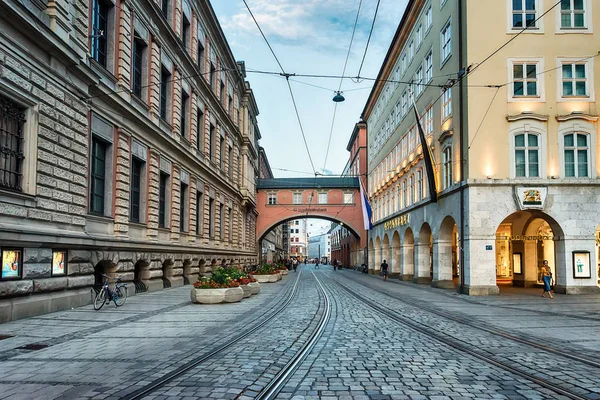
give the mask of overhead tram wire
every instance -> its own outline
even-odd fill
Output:
[[[376,20],[380,3],[380,0],[378,0],[375,11],[373,19],[368,38],[365,49],[359,69],[357,75],[357,80],[359,76],[365,60],[369,45],[372,34]]]
[[[359,0],[359,3],[356,16],[348,49],[342,73],[343,77],[345,74],[349,58],[351,51],[354,38],[360,14],[362,4],[362,0]],[[334,126],[337,111],[338,103],[339,102],[335,102],[331,126],[328,141],[325,158],[322,170],[324,172],[326,168]],[[341,77],[337,92],[339,94],[343,83],[343,79]]]
[[[310,152],[308,145],[303,127],[300,118],[299,113],[293,92],[293,91],[289,82],[289,77],[294,75],[286,73],[282,65],[270,44],[263,31],[251,10],[246,0],[242,0],[247,9],[251,16],[255,24],[259,30],[264,40],[276,61],[280,68],[282,73],[286,78],[287,85],[290,93],[301,132],[311,166],[316,177],[317,173]]]

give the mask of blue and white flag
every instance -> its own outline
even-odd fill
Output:
[[[362,208],[364,227],[367,231],[372,229],[372,210],[365,192],[363,186],[361,179],[359,178]]]

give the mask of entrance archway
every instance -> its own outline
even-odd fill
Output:
[[[564,271],[566,267],[559,259],[558,254],[564,254],[564,235],[561,227],[554,219],[540,211],[518,211],[505,218],[498,227],[496,233],[495,253],[496,267],[496,282],[500,289],[510,286],[523,287],[539,287],[543,286],[541,270],[544,260],[548,260],[555,282],[560,278],[564,279]]]
[[[385,234],[384,237],[382,246],[382,260],[381,262],[385,261],[388,265],[391,263],[390,256],[390,242],[388,234]]]
[[[414,283],[423,284],[431,283],[433,276],[433,266],[432,259],[433,245],[431,228],[428,223],[424,223],[419,231],[418,240],[415,247],[415,268]]]
[[[382,254],[381,241],[380,237],[377,237],[375,242],[375,246],[374,253],[375,254],[374,261],[374,274],[379,274],[380,268],[380,267],[382,260],[381,256]]]
[[[163,288],[170,288],[172,285],[170,279],[173,275],[173,267],[174,263],[172,259],[168,259],[163,262],[162,269],[162,274]]]
[[[139,259],[134,266],[134,278],[133,283],[135,287],[135,293],[142,293],[147,291],[148,289],[146,285],[143,281],[145,280],[149,280],[150,276],[149,272],[149,268],[150,264],[145,260]]]
[[[453,288],[458,282],[459,275],[458,242],[458,229],[453,217],[447,216],[442,222],[437,238],[433,242],[433,275],[432,286],[442,288]]]
[[[401,262],[401,274],[400,279],[405,281],[409,281],[413,280],[414,274],[415,257],[414,250],[414,235],[411,228],[407,228],[404,234],[404,240],[402,246],[401,255],[402,253]]]
[[[390,273],[389,278],[399,278],[401,271],[400,265],[401,259],[401,245],[399,232],[395,231],[392,238],[392,244],[390,258],[389,262],[390,264]]]

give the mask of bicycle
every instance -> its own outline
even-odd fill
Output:
[[[121,283],[121,279],[117,278],[114,291],[110,289],[108,284],[109,276],[104,274],[101,275],[106,278],[103,285],[101,289],[96,296],[94,302],[94,309],[99,310],[103,307],[105,303],[108,303],[112,300],[117,308],[121,306],[125,303],[127,296],[127,285]]]

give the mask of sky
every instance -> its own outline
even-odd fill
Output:
[[[236,60],[245,61],[248,80],[254,93],[259,110],[258,122],[261,135],[260,145],[264,147],[275,177],[313,177],[313,169],[324,174],[341,174],[350,157],[346,147],[355,124],[359,121],[373,82],[366,80],[358,82],[348,79],[289,77],[308,148],[307,152],[290,93],[284,77],[250,72],[267,71],[280,72],[277,62],[271,53],[242,0],[211,0],[212,4]],[[358,22],[344,76],[357,76],[363,57],[377,2],[376,0],[246,0],[286,73],[328,75],[342,75],[360,2],[361,5]],[[408,0],[381,0],[368,50],[360,73],[361,77],[376,78],[379,70],[405,8]],[[308,232],[319,232],[331,223],[321,220],[310,220]],[[340,86],[346,101],[335,103],[331,100]],[[330,133],[331,141],[329,152],[327,150]]]

